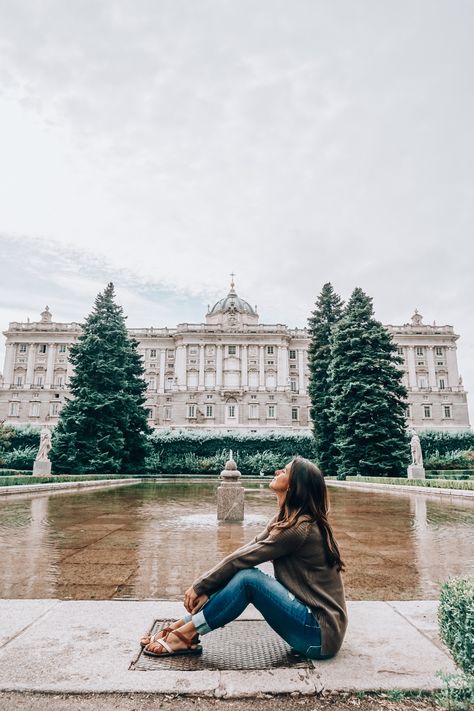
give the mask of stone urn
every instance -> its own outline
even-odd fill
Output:
[[[241,473],[237,469],[237,465],[230,450],[229,460],[226,463],[225,468],[220,475],[221,483],[217,491],[217,517],[219,521],[227,521],[232,522],[244,520],[244,501],[245,493],[241,481]]]

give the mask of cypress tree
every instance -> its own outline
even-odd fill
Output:
[[[74,398],[66,401],[54,432],[50,457],[56,471],[80,473],[99,473],[128,472],[141,468],[148,450],[147,436],[150,432],[144,407],[146,386],[143,376],[142,360],[137,350],[138,342],[128,336],[122,307],[116,304],[113,284],[109,283],[104,292],[97,295],[94,307],[82,326],[83,330],[77,342],[70,347],[70,360],[75,369],[70,381],[70,389]]]
[[[407,464],[408,452],[406,428],[406,403],[407,391],[402,382],[403,373],[397,366],[402,363],[390,334],[374,316],[372,301],[359,287],[352,292],[343,317],[333,331],[331,349],[330,384],[332,403],[332,417],[335,429],[336,457],[339,477],[358,474],[369,476],[399,476]]]
[[[329,379],[329,369],[331,358],[330,336],[334,326],[341,319],[343,308],[343,301],[335,292],[331,284],[326,282],[323,287],[311,315],[308,320],[308,329],[310,336],[310,342],[308,348],[309,381],[308,394],[311,403],[310,408],[319,466],[324,474],[334,474],[336,470],[334,438],[334,425],[331,418],[331,399]]]

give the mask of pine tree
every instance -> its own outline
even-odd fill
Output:
[[[311,315],[308,320],[308,330],[311,338],[308,349],[309,381],[308,390],[311,406],[311,415],[319,465],[324,474],[334,474],[336,470],[334,439],[334,426],[331,419],[331,401],[329,381],[329,368],[331,360],[330,340],[332,329],[342,316],[343,304],[341,299],[335,292],[331,284],[326,282],[323,287]]]
[[[137,350],[138,342],[128,336],[122,307],[116,304],[113,284],[109,283],[104,292],[97,295],[93,310],[86,320],[77,342],[70,347],[70,360],[75,370],[70,382],[70,389],[74,398],[66,401],[54,432],[50,457],[56,471],[80,473],[91,472],[95,473],[130,472],[141,468],[148,450],[147,436],[150,432],[144,407],[146,386],[143,376],[142,360]]]
[[[399,476],[407,463],[408,451],[406,429],[406,403],[407,391],[402,382],[403,373],[398,367],[401,362],[391,336],[381,323],[375,319],[371,299],[360,288],[356,288],[351,295],[343,317],[333,331],[331,348],[330,385],[332,404],[332,417],[335,429],[336,458],[339,476],[355,475],[378,476]]]

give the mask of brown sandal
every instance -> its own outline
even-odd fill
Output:
[[[202,653],[202,646],[198,644],[199,639],[199,635],[197,634],[190,640],[177,630],[170,630],[174,634],[186,644],[186,649],[173,650],[165,638],[158,639],[150,644],[161,645],[163,651],[157,653],[146,648],[143,651],[144,654],[151,657],[164,657],[173,656],[190,655],[192,654],[197,655]]]
[[[166,637],[168,633],[175,631],[170,627],[166,627],[153,634],[147,634],[140,640],[140,644],[142,648],[155,641],[156,640],[160,639],[160,634],[162,637]]]

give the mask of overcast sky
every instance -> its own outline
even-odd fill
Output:
[[[112,279],[131,326],[159,326],[203,320],[208,305],[227,293],[232,270],[236,273],[237,292],[258,308],[262,321],[303,327],[323,283],[330,280],[345,300],[358,285],[373,297],[377,317],[385,323],[407,323],[416,306],[429,323],[452,324],[459,335],[459,368],[474,405],[473,261],[474,249],[474,5],[473,1],[233,0],[112,0],[0,0],[0,237],[1,257],[0,328],[15,320],[35,319],[47,303],[55,320],[83,320],[97,293]]]

